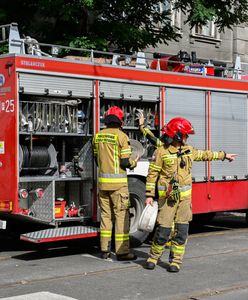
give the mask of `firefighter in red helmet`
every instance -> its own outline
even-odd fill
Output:
[[[157,149],[153,160],[150,164],[147,178],[146,189],[146,204],[153,204],[155,193],[155,186],[158,178],[158,188],[159,200],[158,198],[159,211],[157,219],[157,225],[150,251],[149,258],[147,259],[145,267],[148,269],[154,269],[159,259],[163,253],[166,243],[170,237],[173,220],[175,223],[175,232],[172,237],[170,253],[170,263],[167,270],[170,272],[178,272],[182,263],[183,258],[188,235],[189,222],[192,218],[191,200],[192,188],[192,162],[197,161],[226,160],[233,161],[237,154],[227,154],[223,151],[198,150],[186,144],[188,136],[195,133],[192,125],[187,119],[180,117],[176,117],[171,120],[163,127],[161,139],[165,144]]]
[[[150,129],[146,126],[145,125],[145,118],[143,112],[143,110],[139,109],[137,109],[136,114],[138,120],[139,128],[141,132],[155,148],[157,148],[163,145],[168,143],[167,138],[165,141],[165,137],[164,132],[165,127],[164,127],[161,129],[162,135],[160,138],[157,138]],[[170,248],[171,244],[171,238],[174,233],[174,223],[173,223],[170,237],[167,242],[165,248]],[[154,152],[153,156],[154,156],[156,152]]]
[[[105,114],[104,123],[107,126],[94,136],[93,141],[93,148],[95,161],[98,167],[99,199],[99,204],[101,212],[100,239],[102,258],[106,259],[111,257],[111,244],[113,223],[115,226],[115,251],[118,260],[133,260],[137,258],[135,254],[131,253],[129,247],[129,203],[128,182],[126,168],[133,169],[137,166],[138,157],[134,160],[130,159],[131,153],[131,149],[128,136],[122,130],[124,115],[123,111],[118,106],[114,106],[109,108]]]

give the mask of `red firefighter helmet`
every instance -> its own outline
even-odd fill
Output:
[[[123,125],[124,117],[124,113],[119,107],[115,106],[111,107],[110,107],[105,114],[105,124],[114,123],[121,123],[119,124]]]
[[[195,132],[193,127],[191,123],[186,119],[182,117],[176,117],[172,119],[160,130],[162,131],[162,135],[166,135],[165,134],[172,139],[174,139],[178,141],[182,141],[183,139],[183,137],[187,136],[190,134],[194,134]]]

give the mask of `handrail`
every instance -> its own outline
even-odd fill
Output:
[[[22,39],[19,36],[18,28],[16,23],[9,24],[0,26],[0,28],[4,28],[8,27],[13,30],[14,34],[9,42],[9,45],[14,45],[14,53],[18,53],[52,57],[59,57],[61,50],[66,50],[69,52],[79,52],[78,56],[69,54],[60,58],[88,61],[97,64],[107,64],[148,69],[155,69],[158,71],[168,71],[204,75],[215,76],[240,79],[239,78],[244,70],[241,70],[240,59],[239,60],[239,67],[229,68],[225,66],[215,66],[209,62],[205,63],[200,62],[196,63],[192,63],[193,58],[191,59],[187,52],[182,52],[187,54],[186,60],[178,60],[182,55],[169,55],[164,53],[160,53],[160,58],[154,58],[152,52],[137,52],[133,54],[128,54],[103,51],[92,49],[81,48],[66,46],[55,44],[41,43],[34,39],[28,36]],[[48,52],[40,49],[43,48],[49,48]],[[216,71],[220,73],[220,75],[216,75]]]
[[[3,43],[8,41],[7,33],[7,29],[9,31],[12,24],[15,24],[13,23],[10,24],[0,25],[0,43]]]

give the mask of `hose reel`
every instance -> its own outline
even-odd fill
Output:
[[[57,153],[53,145],[51,144],[48,146],[37,146],[39,145],[33,146],[31,150],[30,147],[26,145],[19,145],[19,170],[22,175],[33,175],[52,176],[57,171],[58,167],[57,157]]]

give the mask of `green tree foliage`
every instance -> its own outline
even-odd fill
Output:
[[[154,0],[43,0],[1,0],[0,7],[0,24],[7,24],[13,22],[17,22],[21,33],[31,36],[41,42],[54,43],[69,45],[73,47],[96,48],[104,50],[114,47],[126,51],[142,49],[148,46],[155,46],[161,43],[168,43],[169,40],[178,40],[177,28],[171,26],[170,18],[171,10],[158,11],[160,1]],[[248,0],[235,1],[233,0],[186,0],[175,0],[166,2],[168,3],[173,2],[175,9],[181,9],[188,17],[187,21],[192,28],[195,25],[204,25],[207,21],[212,20],[219,26],[220,30],[248,21]]]
[[[155,0],[119,0],[115,1],[99,0],[94,0],[94,11],[97,12],[97,17],[95,21],[95,29],[101,36],[105,36],[111,44],[115,44],[126,50],[132,49],[133,50],[142,49],[149,45],[155,46],[160,43],[166,43],[170,40],[176,40],[179,36],[171,25],[171,13],[168,9],[161,12],[158,8],[159,1]]]
[[[177,1],[175,1],[175,9],[179,8],[188,16],[187,21],[192,28],[195,25],[205,25],[209,21],[214,21],[218,27],[220,31],[224,31],[225,28],[232,28],[233,25],[237,25],[243,23],[248,22],[248,0],[242,0],[238,1],[234,0],[181,0]]]

